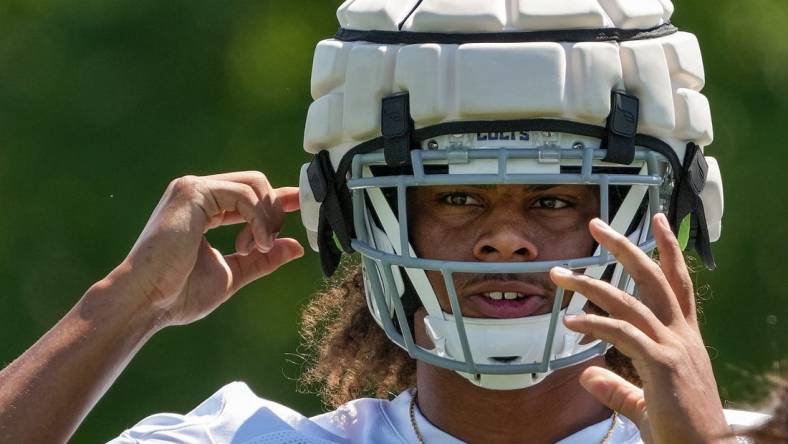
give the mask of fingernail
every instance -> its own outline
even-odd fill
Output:
[[[657,218],[662,227],[668,230],[672,230],[666,216],[664,213],[657,213]]]
[[[239,253],[243,255],[247,255],[253,251],[256,247],[256,245],[253,239],[247,243],[245,247],[239,249],[238,252]]]
[[[274,234],[273,232],[267,243],[259,242],[257,244],[257,248],[260,252],[265,253],[269,252],[273,247],[276,239],[278,238],[279,232],[275,232]]]
[[[553,269],[552,269],[554,273],[560,276],[566,277],[571,276],[573,275],[572,271],[566,268],[562,267],[553,267]]]
[[[564,317],[564,321],[567,322],[571,322],[577,319],[577,315],[565,315]]]

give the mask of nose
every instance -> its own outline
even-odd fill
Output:
[[[531,261],[538,257],[538,250],[535,244],[531,242],[521,224],[507,223],[500,223],[490,227],[480,235],[474,246],[473,252],[476,259],[480,261],[499,262]]]

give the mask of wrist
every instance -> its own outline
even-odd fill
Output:
[[[114,321],[131,329],[142,337],[148,337],[167,326],[169,322],[169,316],[168,311],[151,302],[151,298],[140,290],[140,286],[131,273],[131,268],[123,262],[105,277],[94,284],[87,290],[81,302],[85,306],[83,310],[87,316],[96,315],[107,321]]]

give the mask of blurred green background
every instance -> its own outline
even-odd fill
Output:
[[[0,365],[9,364],[76,303],[84,290],[114,267],[129,250],[167,183],[176,176],[234,170],[263,169],[276,186],[296,183],[300,164],[308,160],[301,147],[305,114],[308,106],[311,57],[316,42],[335,33],[337,0],[299,2],[176,0],[97,1],[3,0],[0,4],[0,200],[3,212],[0,223]],[[708,94],[714,114],[716,141],[708,152],[719,159],[725,179],[726,209],[723,238],[716,246],[719,269],[714,273],[701,272],[697,278],[705,284],[704,331],[724,398],[735,407],[752,400],[762,385],[755,377],[786,356],[788,325],[786,286],[788,231],[787,166],[788,112],[788,9],[783,0],[677,2],[673,23],[698,35],[705,58]],[[186,412],[230,380],[245,380],[258,394],[312,415],[322,408],[315,397],[295,393],[299,365],[296,328],[299,308],[322,283],[316,254],[312,254],[242,291],[212,315],[192,326],[165,330],[147,344],[79,429],[72,442],[104,442],[152,412]],[[210,238],[227,252],[231,247],[235,229],[212,232]],[[305,240],[297,215],[289,217],[285,234]]]

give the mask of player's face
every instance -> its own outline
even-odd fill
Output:
[[[486,186],[439,186],[414,188],[409,191],[409,206],[411,238],[418,256],[422,258],[461,261],[508,262],[553,260],[587,256],[593,253],[594,242],[588,230],[588,222],[599,215],[598,191],[595,187],[562,185],[552,186],[490,185]],[[515,318],[547,313],[551,311],[555,288],[546,272],[521,274],[455,274],[454,282],[464,316],[490,318]],[[452,313],[443,277],[437,272],[428,272],[428,277],[445,312]]]

